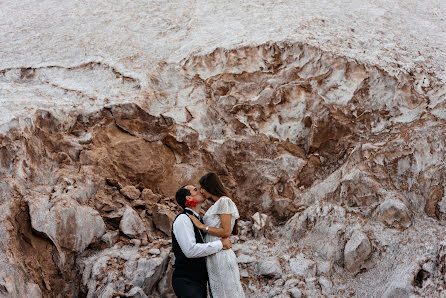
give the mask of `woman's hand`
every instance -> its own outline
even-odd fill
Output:
[[[202,230],[205,229],[206,226],[202,223],[194,216],[187,214],[192,221],[193,223],[197,228]]]

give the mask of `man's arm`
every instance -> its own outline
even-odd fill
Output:
[[[196,243],[193,225],[191,221],[187,215],[183,214],[178,216],[173,225],[173,232],[183,252],[187,258],[197,258],[206,256],[214,254],[222,250],[223,246],[222,241],[219,240],[207,243]]]

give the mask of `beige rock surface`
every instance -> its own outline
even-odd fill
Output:
[[[151,296],[173,297],[170,282],[172,267],[169,238],[172,221],[180,210],[173,199],[177,187],[196,182],[207,171],[217,172],[232,195],[241,213],[240,234],[232,239],[247,297],[315,297],[324,295],[365,297],[418,296],[444,296],[446,198],[445,193],[446,75],[446,8],[442,1],[308,1],[224,2],[213,1],[157,2],[68,2],[28,1],[21,3],[7,0],[0,3],[0,181],[0,295],[18,297],[74,297]]]

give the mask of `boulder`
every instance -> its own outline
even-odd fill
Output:
[[[152,190],[147,188],[142,190],[141,196],[142,200],[143,200],[147,203],[158,203],[161,198],[161,196],[157,194],[154,194]]]
[[[157,229],[161,230],[163,232],[167,235],[170,236],[173,222],[174,221],[176,217],[175,213],[170,210],[169,208],[164,206],[160,204],[157,204],[154,209],[153,211],[152,218],[153,222]]]
[[[97,211],[87,206],[80,205],[77,201],[71,200],[67,198],[61,199],[54,202],[50,201],[49,196],[34,196],[26,199],[29,206],[29,212],[33,229],[44,234],[55,244],[58,249],[64,248],[74,252],[82,252],[94,239],[99,238],[105,233],[105,225],[101,217]]]
[[[408,228],[411,224],[411,218],[409,214],[409,211],[405,204],[398,200],[394,199],[388,199],[383,202],[378,208],[378,219],[388,226],[392,228],[403,229]]]
[[[369,256],[371,252],[371,245],[369,240],[366,234],[357,230],[353,232],[353,233],[350,239],[347,243],[344,250],[344,259],[345,269],[351,273],[356,273],[360,270],[363,263]]]
[[[262,213],[256,212],[252,217],[253,223],[252,228],[253,234],[254,232],[254,237],[260,237],[264,235],[265,231],[269,225],[269,220],[268,215]]]
[[[129,185],[121,189],[120,190],[121,194],[125,196],[127,198],[132,200],[136,200],[140,197],[141,193],[140,190],[133,186]]]
[[[163,274],[166,269],[168,261],[168,257],[169,253],[167,251],[163,251],[159,257],[149,258],[140,258],[137,262],[136,269],[131,273],[132,278],[131,283],[135,286],[141,287],[145,293],[151,293],[154,285],[162,278]]]
[[[257,262],[257,274],[263,276],[273,278],[277,278],[281,277],[282,273],[282,271],[280,263],[278,257],[268,257]]]
[[[146,231],[144,222],[141,219],[137,213],[134,209],[128,206],[127,206],[122,217],[120,224],[120,230],[126,235],[132,238],[135,238],[140,236]]]

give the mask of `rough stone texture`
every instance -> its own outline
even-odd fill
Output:
[[[265,232],[269,225],[269,222],[268,215],[257,212],[252,216],[253,223],[252,228],[253,233],[255,237],[259,237],[263,235],[264,235]]]
[[[31,222],[32,227],[37,231],[45,234],[59,249],[64,248],[74,252],[82,252],[93,240],[101,237],[105,231],[105,224],[97,211],[89,207],[79,205],[76,201],[60,200],[54,202],[50,201],[49,196],[37,196],[32,198],[27,199],[29,206]]]
[[[358,272],[361,268],[362,264],[369,256],[372,250],[370,242],[366,234],[360,231],[354,231],[352,235],[346,244],[344,250],[344,259],[345,267],[349,272],[354,273]]]
[[[257,262],[257,274],[263,276],[269,277],[278,278],[282,275],[282,271],[280,262],[278,258],[279,257],[269,257],[271,258],[264,259]]]
[[[403,229],[409,227],[411,223],[411,219],[407,207],[401,202],[397,200],[387,200],[380,205],[378,209],[378,216],[380,220],[390,227],[399,228]]]
[[[141,191],[136,188],[136,187],[129,185],[127,186],[126,186],[121,189],[120,190],[121,194],[122,194],[129,199],[133,200],[137,200],[140,196],[141,195]]]
[[[89,297],[94,297],[103,295],[106,287],[111,294],[116,293],[123,294],[127,285],[143,289],[143,293],[151,293],[155,294],[154,286],[161,278],[169,260],[169,250],[166,249],[162,251],[161,255],[154,257],[152,256],[144,257],[145,251],[141,251],[137,247],[125,245],[121,248],[115,247],[103,250],[91,256],[85,257],[81,257],[78,261],[82,269],[82,285],[86,288],[86,292]]]
[[[153,212],[152,218],[154,223],[156,227],[167,235],[170,236],[173,222],[176,217],[176,214],[169,209],[164,206],[163,205],[157,204]]]
[[[106,243],[108,247],[112,247],[119,239],[119,231],[107,231],[101,238],[102,241]]]
[[[130,207],[126,207],[119,226],[120,230],[126,235],[132,238],[134,238],[143,235],[146,231],[145,226],[143,222],[139,216],[137,212]]]
[[[446,217],[445,181],[446,80],[446,26],[444,1],[303,1],[229,2],[207,1],[177,3],[136,1],[125,3],[63,1],[58,4],[31,0],[22,5],[6,0],[0,10],[0,84],[0,219],[0,295],[27,297],[127,296],[172,297],[169,275],[172,271],[169,237],[171,219],[180,211],[173,198],[176,189],[185,184],[195,184],[206,171],[217,171],[240,209],[240,235],[233,237],[246,297],[298,295],[309,297],[330,296],[382,297],[396,295],[445,296],[444,272],[446,255],[443,240]],[[364,261],[358,274],[346,274],[344,243],[358,230],[365,232],[373,249]],[[281,278],[257,276],[257,262],[280,256]],[[131,237],[119,234],[120,224],[128,220],[127,212],[138,224]],[[139,198],[122,190],[129,185],[143,190]],[[80,215],[83,221],[71,226],[69,222]]]
[[[290,260],[290,268],[293,273],[297,276],[306,277],[310,277],[315,275],[316,273],[316,265],[312,260],[308,259],[303,256],[300,255],[296,257],[291,259]]]

